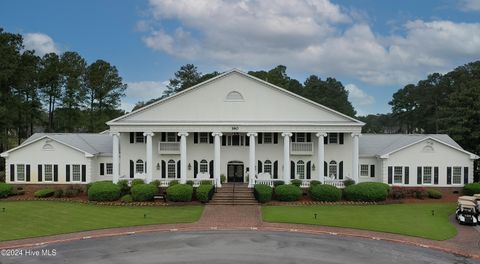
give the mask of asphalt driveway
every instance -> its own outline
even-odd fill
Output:
[[[2,255],[0,263],[4,264],[9,263],[96,263],[100,264],[113,263],[119,264],[126,263],[141,264],[146,263],[267,263],[277,264],[282,263],[354,263],[359,264],[366,263],[370,264],[399,263],[480,263],[473,260],[425,248],[421,248],[380,241],[325,235],[308,235],[296,233],[259,232],[237,231],[213,231],[211,232],[197,232],[185,233],[179,232],[157,233],[83,240],[33,249],[23,252],[23,256],[9,257]],[[40,256],[49,252],[50,256]]]

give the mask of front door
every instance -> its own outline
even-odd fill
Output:
[[[242,164],[228,164],[227,168],[228,172],[227,178],[228,176],[228,182],[243,182],[244,174],[244,165]]]

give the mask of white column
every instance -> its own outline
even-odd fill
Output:
[[[153,156],[152,152],[153,144],[152,138],[154,135],[154,133],[152,132],[146,132],[143,134],[146,138],[146,164],[147,162],[146,171],[147,171],[146,176],[146,182],[149,183],[153,180],[153,167],[154,169],[153,162]]]
[[[113,137],[113,147],[112,154],[113,172],[112,179],[113,183],[117,183],[119,180],[120,173],[119,166],[120,166],[119,161],[119,154],[120,156],[119,149],[119,139],[120,133],[116,132],[111,133],[111,134]]]
[[[324,167],[325,155],[324,138],[328,135],[325,133],[317,133],[316,135],[318,138],[318,150],[317,159],[318,167],[317,165],[318,171],[317,170],[318,175],[318,180],[322,183],[324,183]]]
[[[352,133],[351,135],[353,139],[353,146],[352,165],[352,179],[357,183],[358,183],[359,177],[359,138],[360,134],[358,133]]]
[[[255,150],[255,146],[256,142],[255,138],[257,135],[257,133],[246,133],[249,138],[249,181],[248,185],[251,189],[253,187],[255,183],[255,179],[257,172],[256,165]]]
[[[220,149],[221,145],[221,141],[222,133],[218,132],[215,132],[211,134],[214,138],[214,176],[216,184],[217,187],[221,187],[221,180],[220,176],[221,170],[221,153]]]
[[[180,172],[181,170],[180,179],[180,183],[185,184],[187,180],[187,147],[186,138],[189,134],[185,132],[181,132],[177,135],[181,137],[180,140],[180,161],[181,165]]]
[[[282,135],[284,138],[284,160],[283,173],[285,185],[290,183],[290,138],[292,135],[292,133],[282,133]]]

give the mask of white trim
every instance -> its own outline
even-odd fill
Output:
[[[56,142],[64,145],[80,152],[84,153],[86,158],[90,157],[94,157],[94,155],[88,152],[87,152],[75,147],[56,139],[46,135],[43,136],[36,139],[20,145],[16,147],[4,152],[0,154],[1,157],[8,157],[8,154],[19,149],[27,146],[34,143],[44,139],[47,138]]]
[[[25,164],[14,164],[14,169],[15,181],[13,182],[26,182],[26,165],[28,164],[23,163]],[[18,167],[19,165],[23,165],[23,180],[19,180],[18,177]]]

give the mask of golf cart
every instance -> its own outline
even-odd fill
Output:
[[[464,199],[459,199],[463,197],[463,196],[459,198],[456,213],[456,217],[457,221],[461,224],[472,225],[476,225],[478,222],[478,212],[476,207],[476,203],[471,201],[472,200]]]

